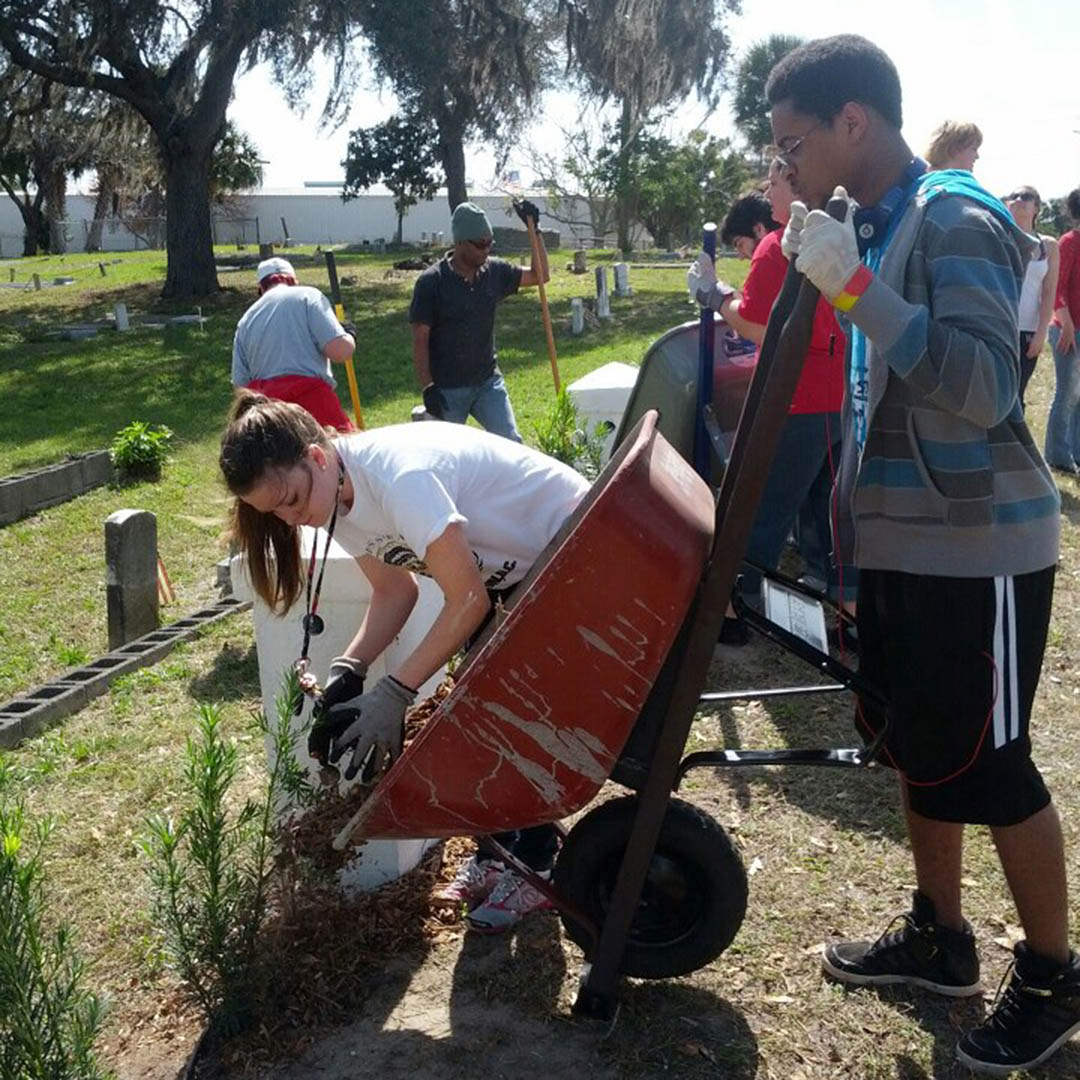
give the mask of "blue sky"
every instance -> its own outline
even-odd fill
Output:
[[[904,89],[905,133],[914,150],[922,150],[932,129],[945,118],[976,121],[986,139],[975,172],[986,186],[999,194],[1022,183],[1034,184],[1046,198],[1080,185],[1080,84],[1078,69],[1076,5],[1072,0],[907,0],[900,6],[868,0],[815,5],[789,0],[743,0],[744,14],[729,21],[736,56],[750,43],[776,31],[814,38],[842,32],[862,33],[885,49],[897,64]],[[338,180],[349,128],[378,122],[395,111],[393,94],[370,90],[358,95],[347,123],[335,132],[318,130],[318,86],[306,117],[291,113],[264,69],[257,69],[239,80],[229,116],[254,138],[265,159],[266,187],[298,187],[306,180]],[[687,102],[673,122],[674,134],[700,125],[716,135],[730,135],[729,103],[725,99],[709,117],[699,102]],[[494,154],[479,146],[469,157],[469,179],[476,188],[485,188],[493,178]],[[541,106],[540,115],[570,121],[578,114],[579,102],[569,93],[548,94]],[[561,140],[553,123],[540,120],[522,140],[555,151]],[[530,156],[521,145],[512,151],[509,164],[527,176]]]

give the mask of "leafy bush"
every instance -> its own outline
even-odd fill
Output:
[[[156,921],[164,939],[167,957],[209,1022],[222,1032],[240,1030],[250,1017],[259,992],[258,938],[267,910],[280,829],[279,812],[287,805],[301,805],[312,800],[311,786],[296,757],[291,721],[298,692],[295,674],[290,672],[277,703],[278,720],[273,726],[263,714],[256,722],[259,732],[273,740],[276,759],[260,798],[247,800],[237,812],[230,814],[230,790],[239,766],[236,747],[226,742],[220,728],[220,712],[213,706],[202,706],[196,734],[187,741],[185,780],[194,800],[176,823],[160,815],[147,820],[148,834],[141,843],[151,860],[150,874],[155,896]]]
[[[168,456],[168,443],[172,436],[171,430],[163,425],[151,425],[141,421],[132,421],[117,433],[112,444],[110,453],[113,464],[127,477],[135,479],[158,479]]]
[[[601,470],[603,463],[604,440],[611,427],[599,422],[591,433],[578,423],[577,410],[565,387],[558,391],[555,402],[546,417],[534,427],[538,447],[541,451],[574,468],[591,480],[595,479]]]
[[[101,1000],[85,987],[85,965],[77,954],[69,927],[64,922],[49,932],[46,927],[41,851],[49,833],[49,823],[41,823],[28,838],[22,805],[6,794],[12,780],[9,768],[0,755],[0,1079],[7,1080],[97,1080],[106,1076],[97,1063],[92,1049],[105,1013]]]

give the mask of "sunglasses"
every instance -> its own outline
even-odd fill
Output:
[[[493,245],[493,239],[489,238],[488,239],[478,240],[472,239],[468,241],[470,245],[478,250],[489,250]]]
[[[1004,201],[1009,202],[1014,201],[1033,202],[1037,201],[1036,197],[1032,194],[1028,192],[1013,192],[1005,197]]]

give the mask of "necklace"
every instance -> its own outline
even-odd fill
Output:
[[[326,537],[318,577],[313,586],[313,582],[318,544],[316,536],[312,543],[306,586],[306,612],[302,620],[303,636],[301,654],[295,665],[298,674],[303,678],[308,674],[310,641],[312,637],[321,634],[325,628],[324,620],[318,614],[318,607],[329,548],[332,541],[344,486],[345,472],[343,460],[337,455],[338,472],[337,493],[331,518],[326,533]]]

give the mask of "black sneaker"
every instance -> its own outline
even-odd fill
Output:
[[[1005,1076],[1016,1070],[1030,1069],[1040,1065],[1080,1030],[1080,957],[1073,951],[1069,963],[1063,966],[1030,950],[1023,941],[1015,946],[1015,960],[1006,978],[1009,984],[998,994],[992,1013],[983,1024],[965,1036],[957,1046],[957,1059],[974,1072]]]
[[[904,923],[897,931],[889,932],[897,920],[874,942],[864,941],[838,943],[827,946],[823,956],[823,971],[837,980],[856,986],[902,984],[914,985],[951,997],[969,996],[979,992],[979,963],[972,931],[967,924],[962,932],[936,924],[934,904],[917,890],[913,895],[913,911],[899,917]]]
[[[745,620],[740,617],[731,617],[725,616],[718,636],[718,643],[726,645],[740,647],[748,645],[750,636],[749,627]]]

